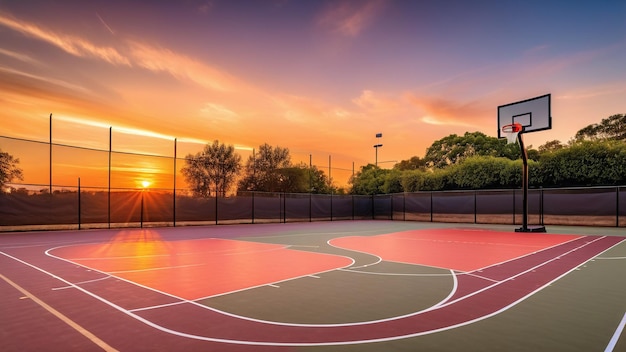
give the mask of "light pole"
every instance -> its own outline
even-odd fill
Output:
[[[376,151],[375,163],[376,167],[378,163],[377,159],[378,161],[378,148],[384,146],[381,144],[377,144],[372,147],[374,147]]]
[[[377,167],[378,163],[378,148],[383,146],[383,144],[379,143],[378,143],[373,146],[375,149],[375,164]],[[378,133],[375,135],[377,139],[377,142],[379,138],[382,138],[382,133]]]
[[[141,182],[142,186],[141,195],[140,216],[140,228],[143,228],[144,216],[144,193],[147,187],[149,187],[150,183],[150,182],[145,180]]]

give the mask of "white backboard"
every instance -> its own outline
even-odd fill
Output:
[[[519,123],[524,127],[522,133],[534,132],[544,130],[551,129],[552,125],[551,110],[551,94],[547,94],[542,96],[504,105],[498,107],[498,138],[504,138],[502,131],[502,127],[513,123]]]

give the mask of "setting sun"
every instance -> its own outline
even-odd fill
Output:
[[[150,185],[152,183],[146,180],[142,180],[144,181],[141,181],[141,184],[143,188],[148,188]]]

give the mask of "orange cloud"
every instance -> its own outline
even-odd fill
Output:
[[[204,87],[219,91],[231,91],[243,87],[235,78],[217,69],[191,58],[174,52],[168,49],[154,47],[138,42],[129,42],[132,58],[134,63],[139,66],[154,72],[166,72],[178,79],[182,79],[191,81]]]
[[[471,126],[478,129],[480,125],[488,123],[489,113],[488,109],[481,104],[475,101],[467,102],[462,102],[430,97],[426,98],[416,96],[412,93],[406,93],[406,100],[423,112],[422,122],[433,125],[449,125],[457,127],[467,127]]]
[[[84,87],[65,81],[42,76],[36,75],[21,71],[13,69],[0,66],[0,72],[2,72],[14,75],[22,76],[28,78],[45,82],[61,87],[67,88],[69,89],[86,93],[90,91]]]
[[[362,109],[370,113],[374,112],[379,113],[388,114],[397,111],[400,107],[400,101],[396,98],[390,97],[386,95],[374,92],[370,90],[364,90],[359,97],[352,99],[352,102]]]
[[[218,123],[232,123],[238,121],[238,114],[233,111],[225,106],[224,105],[210,102],[207,102],[200,110],[200,114],[208,118],[211,122]]]
[[[16,20],[0,14],[0,25],[21,33],[26,36],[49,43],[61,49],[70,54],[80,57],[90,57],[100,59],[115,65],[123,65],[130,66],[130,61],[119,53],[115,48],[107,47],[102,47],[95,45],[90,42],[77,37],[57,34],[51,30],[42,28],[36,25]]]
[[[0,55],[2,55],[10,57],[18,60],[24,62],[32,64],[40,65],[42,63],[37,60],[27,55],[7,50],[0,48]]]

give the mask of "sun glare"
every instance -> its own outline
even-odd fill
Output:
[[[151,183],[149,181],[145,180],[144,180],[140,182],[142,183],[141,184],[143,188],[147,188],[149,187]]]

